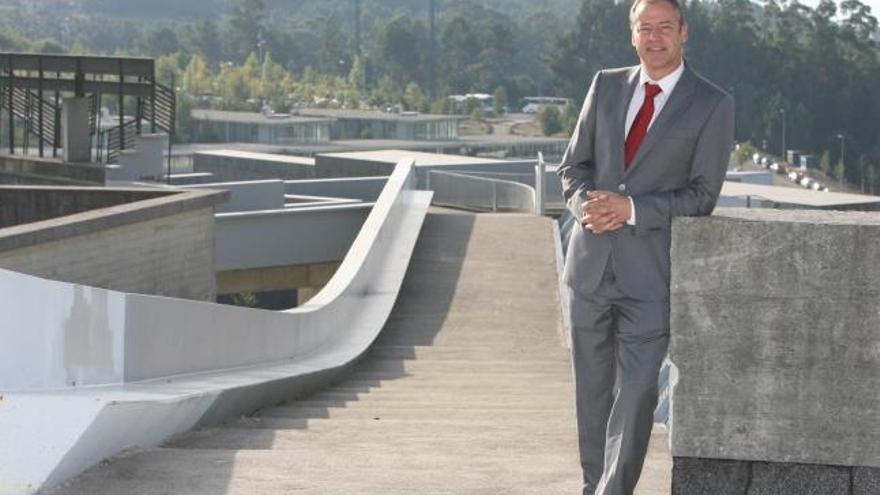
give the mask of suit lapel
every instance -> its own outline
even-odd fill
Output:
[[[635,170],[644,158],[667,130],[672,127],[676,116],[689,106],[691,102],[691,96],[695,87],[696,79],[691,70],[685,65],[683,73],[668,100],[654,122],[640,145],[631,165],[624,175],[625,178]]]
[[[626,118],[630,102],[632,98],[639,81],[640,67],[638,65],[631,68],[626,77],[621,80],[619,91],[619,97],[615,100],[623,103],[617,107],[614,117],[615,132],[611,134],[616,137],[616,141],[613,145],[611,149],[616,150],[614,168],[622,175],[625,167],[624,163],[625,159],[624,155],[626,134],[628,130],[625,128],[626,124]]]

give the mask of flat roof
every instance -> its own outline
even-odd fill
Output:
[[[295,113],[299,115],[318,117],[327,117],[339,119],[350,119],[365,120],[417,122],[439,121],[450,120],[462,120],[466,117],[458,115],[435,114],[409,113],[393,113],[374,110],[321,109],[317,108],[306,108],[296,110]]]
[[[197,151],[193,154],[254,160],[300,165],[314,165],[316,161],[312,158],[270,153],[254,152],[229,149],[221,149],[217,150],[213,150]]]
[[[839,206],[880,203],[880,197],[868,195],[833,192],[820,192],[807,189],[764,185],[729,181],[725,181],[721,192],[721,196],[734,197],[744,197],[748,196],[778,203],[792,204],[820,208]]]
[[[319,156],[386,163],[396,163],[405,158],[414,158],[416,166],[459,165],[488,164],[494,164],[506,162],[506,160],[456,155],[430,153],[397,149],[371,151],[332,153],[323,154]]]
[[[208,109],[193,109],[191,112],[192,118],[202,120],[241,123],[246,123],[270,125],[279,125],[303,123],[329,123],[334,120],[330,118],[321,118],[305,117],[286,114],[276,114],[268,116],[258,112],[227,111]]]

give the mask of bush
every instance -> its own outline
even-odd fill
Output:
[[[562,131],[562,128],[559,108],[553,105],[546,105],[539,114],[539,120],[542,127],[542,131],[545,136],[550,136]]]

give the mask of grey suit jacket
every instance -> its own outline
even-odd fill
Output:
[[[731,96],[694,72],[687,66],[672,93],[651,126],[628,170],[624,168],[625,120],[629,103],[639,79],[639,66],[601,71],[595,76],[588,92],[575,130],[557,172],[562,178],[563,192],[569,209],[578,219],[587,190],[608,190],[631,196],[635,207],[636,225],[598,236],[576,224],[571,235],[564,274],[564,282],[580,293],[591,294],[597,287],[607,264],[611,263],[618,287],[627,296],[642,300],[659,300],[669,298],[669,258],[671,217],[709,215],[715,206],[726,172],[733,143],[734,123],[734,104]]]

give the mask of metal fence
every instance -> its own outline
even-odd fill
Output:
[[[464,173],[456,173],[431,170],[428,175],[428,189],[433,190],[434,194],[433,204],[479,211],[535,213],[536,209],[536,194],[535,189],[527,185],[513,181],[482,177]]]

